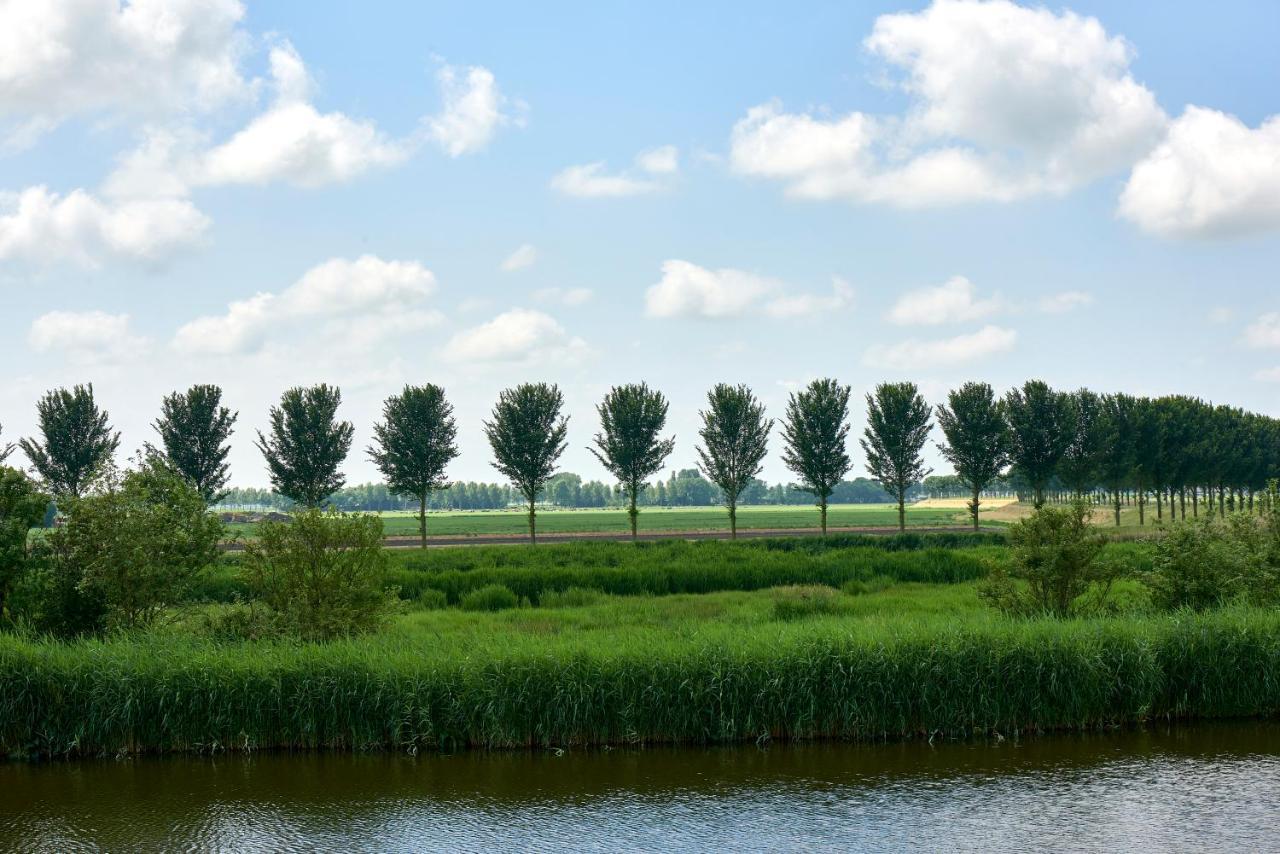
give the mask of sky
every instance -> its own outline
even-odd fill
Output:
[[[461,455],[449,470],[455,480],[497,480],[481,427],[501,389],[526,381],[554,381],[564,391],[571,432],[562,467],[592,480],[606,474],[586,449],[599,426],[595,406],[611,385],[644,380],[670,398],[671,469],[693,466],[699,412],[713,383],[748,383],[778,418],[791,391],[827,375],[853,386],[855,434],[864,426],[862,397],[879,382],[913,380],[933,404],[966,380],[985,380],[1001,391],[1034,376],[1062,388],[1197,395],[1280,417],[1280,3],[1093,2],[1040,6],[946,0],[930,3],[242,3],[237,0],[0,0],[0,443],[35,433],[35,401],[51,387],[89,382],[122,437],[121,458],[151,439],[161,396],[196,383],[217,383],[239,417],[230,460],[234,486],[266,486],[268,474],[252,439],[285,388],[322,382],[339,385],[356,440],[344,470],[350,484],[380,479],[365,451],[384,399],[407,384],[440,383],[457,409]],[[763,477],[789,481],[775,434]]]

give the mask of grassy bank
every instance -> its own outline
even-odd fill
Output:
[[[938,586],[907,584],[866,595],[823,594],[823,608],[780,608],[781,601],[809,601],[811,591],[790,589],[661,597],[608,597],[566,608],[525,608],[490,614],[446,610],[406,614],[381,635],[326,644],[271,642],[221,644],[197,639],[182,629],[135,639],[59,643],[0,636],[0,751],[13,755],[111,754],[122,751],[272,748],[423,749],[754,740],[762,737],[872,739],[1095,727],[1151,720],[1273,715],[1280,711],[1280,613],[1232,609],[1198,616],[1138,614],[1094,620],[1020,621],[996,617],[980,606],[972,583]]]
[[[493,546],[443,550],[391,552],[388,584],[397,588],[402,599],[415,600],[428,590],[442,591],[454,605],[469,591],[500,583],[536,605],[545,592],[585,587],[616,595],[658,595],[756,589],[794,584],[826,584],[837,588],[848,581],[883,576],[897,581],[951,583],[982,578],[991,564],[1004,559],[1003,535],[958,532],[877,536],[849,534],[810,539],[779,538],[744,541],[655,541],[636,543],[591,542],[537,546]],[[229,555],[198,582],[194,597],[206,602],[227,602],[247,597],[236,556]]]

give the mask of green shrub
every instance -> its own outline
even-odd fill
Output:
[[[980,595],[1000,610],[1019,615],[1043,614],[1062,617],[1104,605],[1111,585],[1123,569],[1123,564],[1097,560],[1106,543],[1105,536],[1090,524],[1091,506],[1078,500],[1065,507],[1044,506],[1008,528],[1011,559],[1008,566],[995,568],[979,588]]]
[[[779,588],[776,592],[776,597],[773,604],[773,619],[788,621],[814,616],[837,614],[847,609],[847,605],[836,590],[830,587],[818,585],[807,585]]]
[[[24,578],[31,564],[28,542],[29,531],[42,520],[49,504],[49,496],[41,492],[35,483],[23,471],[0,465],[0,624],[9,619],[8,597],[15,584]],[[0,445],[0,459],[5,449]]]
[[[883,575],[878,575],[865,580],[852,580],[842,585],[841,589],[845,594],[856,596],[880,592],[891,587],[896,582],[893,578]]]
[[[448,607],[448,602],[446,594],[442,591],[429,588],[420,592],[414,601],[416,607],[420,610],[440,610]]]
[[[323,639],[369,631],[381,626],[396,604],[385,590],[387,555],[382,545],[383,530],[381,518],[372,514],[347,514],[310,509],[295,513],[289,522],[266,521],[260,525],[258,540],[247,545],[243,561],[246,580],[253,598],[270,610],[284,632],[309,639]]]
[[[511,589],[499,584],[490,584],[467,593],[461,597],[460,605],[463,610],[470,611],[496,611],[514,608],[519,606],[519,597]]]
[[[604,598],[604,594],[600,591],[592,588],[572,587],[562,591],[548,591],[541,594],[537,605],[546,608],[559,608],[582,607],[596,604]]]
[[[1245,513],[1235,513],[1223,520],[1207,517],[1176,522],[1155,545],[1152,570],[1143,577],[1151,591],[1153,605],[1166,609],[1185,608],[1202,610],[1238,600],[1261,604],[1274,602],[1277,594],[1277,569],[1270,558],[1272,543],[1268,528],[1255,516]]]

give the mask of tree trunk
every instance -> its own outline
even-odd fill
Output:
[[[731,528],[731,539],[736,540],[736,506],[737,502],[736,497],[730,501],[728,506],[730,526]]]
[[[821,534],[825,537],[827,533],[827,514],[828,502],[825,496],[820,500],[820,520]]]
[[[422,493],[419,497],[420,498],[419,507],[419,521],[421,544],[421,548],[427,548],[426,517],[426,501],[427,503],[426,493]]]
[[[899,528],[900,532],[905,532],[905,489],[899,489],[898,494],[898,512]]]
[[[1113,504],[1115,524],[1116,527],[1120,527],[1121,523],[1121,499],[1119,490],[1115,490],[1113,493]]]
[[[973,529],[976,533],[979,529],[980,489],[974,486],[972,496],[973,500],[970,508],[973,524]]]
[[[631,534],[633,541],[638,540],[637,522],[638,518],[637,497],[637,489],[633,484],[630,490],[630,505],[628,511],[630,519]]]
[[[536,537],[535,518],[536,514],[535,505],[535,500],[531,498],[529,501],[528,520],[529,531],[531,544],[536,544]]]

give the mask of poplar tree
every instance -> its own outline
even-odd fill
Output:
[[[337,471],[349,453],[354,430],[350,422],[336,420],[336,413],[342,399],[338,387],[321,384],[316,386],[291,388],[282,395],[280,407],[271,406],[269,437],[260,431],[255,444],[263,454],[269,468],[271,484],[275,491],[308,508],[317,507],[345,484],[345,477]]]
[[[920,454],[929,435],[931,410],[912,382],[879,384],[873,394],[867,394],[868,424],[860,443],[867,458],[867,468],[872,478],[896,497],[900,532],[905,530],[905,494],[909,488],[930,473]]]
[[[621,483],[628,502],[628,512],[633,540],[637,537],[638,513],[637,501],[647,478],[659,472],[674,448],[674,437],[664,439],[659,436],[665,426],[669,405],[663,394],[642,383],[613,387],[597,408],[601,422],[601,432],[594,436],[595,448],[588,448],[604,467]]]
[[[562,417],[563,396],[557,385],[539,383],[521,385],[501,392],[490,421],[484,422],[484,431],[494,454],[493,466],[516,486],[528,504],[528,524],[531,543],[536,541],[536,500],[555,471],[557,461],[567,447],[567,417]]]
[[[1032,487],[1034,508],[1038,509],[1044,504],[1046,488],[1056,473],[1060,462],[1072,437],[1070,407],[1067,395],[1055,391],[1042,381],[1032,380],[1026,382],[1021,389],[1011,389],[1004,398],[1004,409],[1010,430],[1010,456],[1014,472],[1021,475]]]
[[[800,478],[799,489],[813,493],[820,512],[820,525],[823,536],[827,533],[827,515],[830,496],[852,466],[852,460],[847,452],[849,388],[832,379],[821,379],[810,382],[806,389],[790,394],[782,429],[784,444],[783,462]]]
[[[1086,388],[1066,395],[1069,414],[1068,425],[1069,435],[1058,469],[1059,478],[1071,491],[1078,499],[1097,482],[1099,463],[1099,422],[1101,411],[1101,400],[1097,394]]]
[[[54,497],[80,497],[93,479],[110,460],[118,447],[120,434],[110,429],[107,412],[99,410],[94,398],[92,384],[57,389],[46,393],[37,404],[38,420],[43,442],[30,438],[20,440],[19,445]]]
[[[421,547],[427,546],[426,521],[427,503],[432,492],[448,488],[449,484],[445,474],[447,466],[459,453],[456,443],[457,428],[452,406],[446,399],[442,387],[432,384],[418,387],[406,385],[401,394],[391,396],[384,402],[383,421],[373,426],[375,445],[368,448],[368,454],[384,476],[391,492],[417,497]]]
[[[1098,425],[1098,472],[1103,484],[1110,493],[1115,523],[1117,527],[1121,524],[1121,492],[1132,479],[1137,458],[1137,399],[1125,394],[1107,394],[1101,400],[1100,415]]]
[[[708,408],[699,413],[703,425],[699,432],[703,445],[696,448],[701,472],[720,488],[722,500],[728,511],[732,538],[736,539],[736,513],[739,496],[760,472],[767,449],[767,438],[774,421],[765,417],[765,409],[746,385],[731,386],[721,383],[708,392]]]
[[[228,455],[230,450],[229,439],[238,416],[221,404],[222,389],[215,385],[195,385],[185,393],[175,392],[163,398],[161,417],[152,425],[161,438],[160,455],[172,469],[188,481],[200,493],[207,505],[216,503],[222,496],[229,477]]]
[[[1009,436],[1001,406],[989,383],[971,382],[948,394],[948,404],[941,404],[936,407],[938,422],[946,438],[946,443],[938,446],[943,456],[953,467],[960,478],[968,484],[973,498],[968,506],[975,532],[979,527],[980,493],[1001,475],[1008,462]]]

